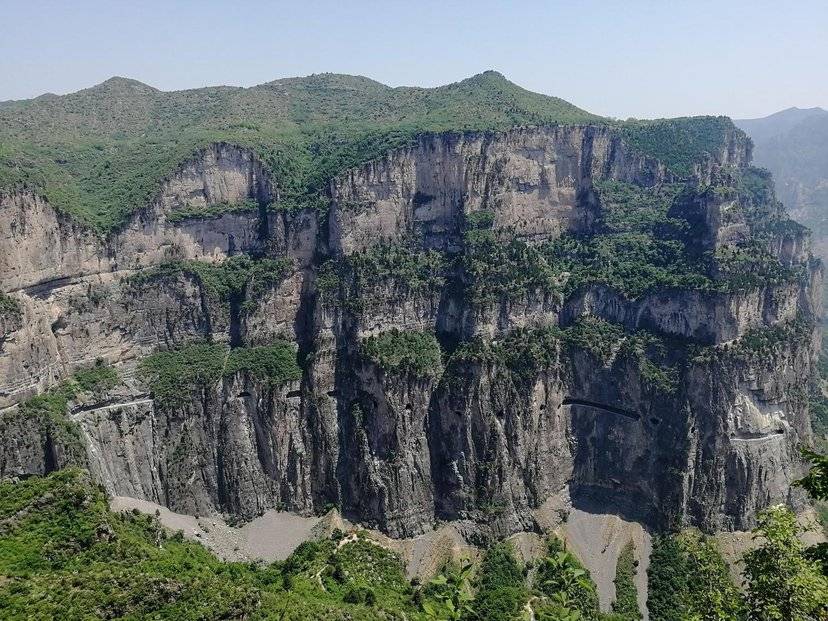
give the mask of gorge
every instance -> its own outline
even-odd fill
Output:
[[[812,439],[807,398],[820,346],[822,266],[811,254],[808,230],[788,218],[767,172],[751,166],[751,142],[727,119],[707,117],[635,124],[544,112],[524,103],[523,115],[471,129],[455,118],[406,130],[402,139],[369,147],[361,157],[318,156],[340,162],[312,191],[296,188],[294,172],[253,140],[211,135],[161,174],[150,200],[105,224],[90,219],[44,166],[43,179],[11,180],[0,197],[0,477],[21,479],[79,465],[110,495],[145,500],[184,514],[248,521],[274,508],[311,516],[337,506],[343,517],[394,538],[416,537],[450,521],[471,544],[484,545],[523,531],[540,532],[571,510],[619,515],[656,533],[694,526],[706,532],[750,530],[760,510],[779,503],[803,510],[805,494],[790,485],[806,473],[798,448]],[[118,80],[94,96],[113,110],[113,129],[134,122],[127,109],[165,95]],[[461,84],[474,96],[514,97],[503,77],[488,73]],[[38,110],[3,105],[0,118],[37,119]],[[356,83],[363,95],[381,87]]]

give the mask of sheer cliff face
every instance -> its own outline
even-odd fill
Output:
[[[492,210],[495,229],[509,229],[522,239],[543,240],[559,236],[563,231],[584,232],[590,230],[596,215],[590,195],[592,179],[610,178],[650,185],[664,178],[666,172],[657,162],[632,153],[617,136],[603,129],[592,127],[517,130],[504,134],[466,134],[425,136],[412,148],[394,152],[384,158],[336,179],[332,187],[333,205],[330,222],[331,251],[348,254],[382,242],[400,241],[407,236],[416,236],[426,247],[449,248],[459,246],[464,213]]]
[[[397,536],[417,535],[443,519],[464,520],[471,532],[498,536],[536,527],[545,502],[561,495],[590,510],[623,513],[658,527],[689,523],[713,530],[749,528],[756,510],[778,501],[798,502],[789,485],[801,472],[796,446],[811,435],[805,395],[815,351],[813,320],[819,316],[821,267],[811,260],[805,232],[792,226],[761,229],[748,210],[774,204],[772,195],[741,199],[726,171],[747,167],[750,147],[738,134],[690,180],[677,180],[660,163],[639,155],[607,128],[561,127],[494,133],[431,135],[332,181],[328,212],[273,210],[279,179],[269,179],[252,153],[230,145],[215,145],[181,167],[150,206],[119,233],[103,240],[87,232],[30,193],[0,198],[0,282],[19,310],[0,313],[0,476],[23,475],[82,461],[111,494],[145,498],[188,513],[224,512],[247,519],[275,506],[307,514],[337,503],[346,515]],[[522,277],[555,240],[588,238],[608,226],[607,182],[652,193],[667,185],[683,186],[669,207],[670,218],[712,280],[744,263],[743,249],[754,237],[779,268],[767,280],[743,269],[740,286],[697,286],[679,279],[632,294],[599,279],[575,283],[576,263],[558,272],[544,262],[542,282]],[[179,387],[184,400],[163,401],[135,368],[151,354],[206,340],[239,348],[269,345],[277,338],[294,342],[302,371],[300,380],[275,382],[242,368]],[[70,400],[66,421],[36,416],[16,405],[99,360],[117,365],[122,385],[94,398]],[[366,348],[372,337],[397,348],[405,335],[436,335],[442,350],[429,364],[403,363]],[[476,230],[517,253],[517,271],[481,281],[479,259],[470,249]],[[252,208],[213,210],[207,218],[190,212],[245,201]],[[266,279],[250,265],[279,264]],[[248,280],[215,279],[230,267]],[[248,266],[235,255],[254,255]]]

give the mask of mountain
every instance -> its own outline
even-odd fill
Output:
[[[814,229],[820,256],[828,259],[828,157],[828,111],[821,108],[790,108],[763,118],[735,121],[736,125],[745,131],[755,143],[754,155],[756,164],[770,170],[775,178],[779,197],[797,219]]]
[[[669,538],[651,537],[693,527],[711,533],[752,530],[777,503],[805,512],[805,494],[790,484],[806,471],[799,447],[812,441],[808,395],[816,370],[822,271],[810,252],[808,231],[787,216],[768,172],[751,166],[751,141],[726,118],[711,117],[618,122],[598,118],[555,98],[532,94],[491,71],[445,87],[392,89],[362,77],[328,75],[282,80],[249,89],[219,87],[167,94],[121,77],[71,95],[3,104],[0,216],[0,467],[0,552],[0,601],[45,618],[71,603],[82,617],[138,616],[164,609],[168,618],[197,618],[212,605],[228,618],[302,618],[300,604],[314,607],[308,618],[426,617],[430,600],[443,607],[451,576],[420,590],[403,579],[403,571],[427,580],[444,565],[491,547],[480,567],[510,576],[509,589],[479,588],[478,606],[508,605],[513,618],[528,601],[523,565],[495,543],[507,538],[523,553],[552,559],[538,564],[539,590],[550,589],[567,567],[583,590],[568,596],[590,620],[617,599],[629,610],[646,607],[645,583],[632,577]],[[163,515],[201,537],[278,512],[292,514],[251,547],[271,548],[302,533],[316,538],[275,569],[220,563],[160,528]],[[119,516],[105,506],[107,498],[147,509],[159,519]],[[551,534],[562,536],[596,578],[592,588],[574,559]],[[246,561],[232,544],[238,529],[222,543],[224,555]],[[674,560],[687,551],[679,545],[664,552]],[[662,608],[674,586],[660,584]],[[405,567],[387,548],[407,555]]]
[[[65,96],[48,96],[0,104],[0,189],[34,188],[56,208],[105,233],[123,226],[131,214],[156,198],[161,183],[181,162],[213,143],[222,141],[252,148],[278,184],[281,200],[312,204],[334,175],[409,143],[424,132],[504,130],[515,126],[586,123],[611,124],[558,98],[531,93],[490,70],[457,83],[435,88],[388,87],[365,77],[331,74],[278,80],[251,88],[214,87],[167,93],[127,78],[114,77],[99,85]],[[625,124],[629,139],[687,174],[698,159],[720,147],[733,124],[726,118],[699,118]]]
[[[828,115],[828,111],[818,107],[803,109],[792,107],[765,117],[753,119],[743,119],[733,121],[751,137],[755,143],[763,144],[772,139],[789,132],[798,125],[805,121],[815,118],[819,118]]]

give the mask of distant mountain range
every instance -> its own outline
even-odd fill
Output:
[[[814,230],[819,253],[828,259],[828,111],[818,107],[803,109],[793,107],[762,118],[755,119],[735,120],[735,124],[746,132],[755,142],[754,160],[756,164],[770,170],[776,180],[777,194],[789,210],[791,215]]]

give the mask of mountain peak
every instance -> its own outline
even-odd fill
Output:
[[[461,84],[490,84],[513,85],[503,74],[495,70],[487,70],[460,81]]]
[[[159,92],[158,89],[134,79],[118,76],[114,76],[101,83],[83,90],[87,92],[101,92],[112,93],[135,94],[154,93]]]

